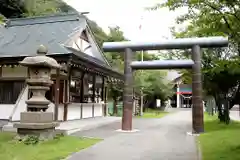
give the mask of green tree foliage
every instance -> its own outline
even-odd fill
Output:
[[[88,23],[90,27],[90,28],[94,35],[97,43],[98,43],[99,46],[103,46],[102,45],[105,40],[106,42],[108,38],[108,36],[103,30],[99,25],[98,27],[98,24],[94,21],[88,19]]]
[[[228,36],[231,43],[228,49],[207,49],[203,50],[202,54],[203,72],[203,78],[205,93],[209,95],[213,95],[218,102],[222,99],[227,100],[231,102],[231,106],[235,104],[239,104],[239,86],[239,79],[240,71],[239,67],[240,59],[235,55],[240,55],[240,27],[240,0],[187,0],[189,1],[181,0],[168,0],[163,3],[157,5],[150,9],[157,9],[163,7],[167,7],[173,11],[180,8],[185,7],[188,11],[187,13],[179,16],[176,22],[179,24],[188,24],[185,30],[180,31],[173,27],[172,30],[175,37],[186,37],[219,36]],[[190,54],[185,54],[189,52],[187,51],[180,52],[175,52],[176,57],[186,58],[190,56]],[[185,80],[189,81],[191,75],[189,71],[184,71]],[[224,115],[220,113],[221,104],[218,103],[219,113],[219,117],[221,121],[224,121]]]
[[[23,1],[17,0],[0,0],[0,13],[6,17],[8,18],[11,17],[21,17],[22,15],[26,10],[25,10]]]
[[[143,71],[137,71],[135,74],[134,80],[135,88],[139,90],[140,89],[142,89],[144,97],[144,98],[147,102],[149,99],[149,101],[157,99],[161,99],[163,101],[167,100],[169,98],[173,95],[173,84],[172,84],[166,80],[166,76],[167,72],[166,71],[152,70],[147,70]]]
[[[7,18],[17,18],[21,17],[38,16],[51,14],[56,13],[67,12],[71,12],[75,10],[69,6],[64,2],[59,0],[0,0],[0,13],[6,17]]]
[[[56,13],[70,12],[75,11],[72,7],[68,6],[65,2],[58,0],[25,0],[25,7],[27,10],[27,12],[23,15],[26,16],[34,16],[47,15],[51,14]]]
[[[4,22],[4,16],[0,14],[0,24]]]

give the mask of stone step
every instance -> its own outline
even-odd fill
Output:
[[[5,125],[6,125],[10,122],[7,120],[0,120],[0,131],[2,131]]]

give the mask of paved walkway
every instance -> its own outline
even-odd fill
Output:
[[[58,130],[64,131],[66,134],[70,134],[75,132],[78,131],[82,131],[91,129],[105,125],[111,123],[115,122],[119,122],[121,121],[121,117],[97,117],[93,118],[88,118],[79,120],[75,120],[63,122],[61,122],[59,127],[55,128]]]
[[[189,136],[186,133],[191,130],[191,110],[187,109],[186,110],[182,110],[176,113],[173,113],[163,118],[159,119],[140,119],[136,118],[133,125],[135,129],[139,129],[139,132],[131,133],[121,133],[114,131],[120,128],[120,122],[117,122],[87,131],[82,131],[74,133],[75,136],[81,136],[96,137],[103,138],[103,141],[89,148],[74,154],[70,157],[66,159],[69,160],[136,160],[197,160],[197,151],[195,141],[195,137]]]

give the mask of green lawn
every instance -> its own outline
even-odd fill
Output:
[[[168,112],[156,110],[149,109],[147,110],[143,113],[143,116],[137,116],[140,118],[161,118],[167,115],[168,114],[170,113]]]
[[[60,160],[65,158],[69,155],[80,150],[88,147],[100,141],[100,139],[96,139],[80,138],[68,136],[61,137],[58,139],[56,139],[44,142],[41,142],[35,145],[26,145],[15,140],[13,140],[15,135],[16,134],[5,133],[1,132],[3,133],[0,133],[0,160]]]
[[[203,159],[204,160],[240,160],[240,137],[239,139],[240,131],[240,123],[236,122],[232,122],[228,125],[222,124],[220,124],[216,116],[210,116],[206,114],[205,115],[205,133],[200,135],[199,138],[202,153]]]

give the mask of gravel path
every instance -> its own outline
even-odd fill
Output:
[[[158,119],[142,119],[136,118],[133,122],[134,129],[139,129],[139,132],[131,133],[124,133],[116,132],[116,130],[120,128],[121,123],[114,123],[97,128],[87,131],[78,132],[73,134],[75,136],[81,136],[96,137],[103,138],[103,141],[89,148],[74,154],[66,159],[71,160],[81,160],[79,159],[88,160],[197,160],[197,148],[195,142],[195,137],[186,135],[186,133],[191,130],[191,110],[187,109],[185,110],[181,110],[176,113],[169,114],[168,116]]]

